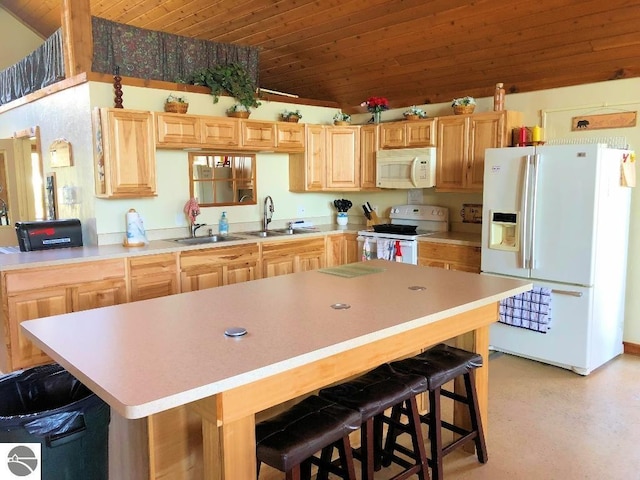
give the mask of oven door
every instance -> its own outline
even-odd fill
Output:
[[[400,240],[386,237],[363,235],[357,236],[358,244],[358,251],[362,253],[360,256],[362,260],[366,260],[365,247],[365,237],[368,241],[370,254],[370,259],[384,259],[397,261],[395,252],[396,242],[399,242],[402,255],[402,263],[407,263],[417,265],[417,240]]]

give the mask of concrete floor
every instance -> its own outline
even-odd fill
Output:
[[[579,479],[608,480],[640,480],[640,357],[622,355],[585,377],[566,370],[508,355],[494,354],[490,360],[489,418],[487,423],[489,461],[483,465],[478,463],[475,456],[454,452],[445,458],[445,478],[452,480],[575,480]],[[278,472],[264,467],[260,479],[285,478]],[[385,480],[393,475],[392,467],[376,474],[376,479]]]

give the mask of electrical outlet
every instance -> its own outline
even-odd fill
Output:
[[[297,217],[301,217],[304,216],[305,212],[305,210],[304,206],[298,206],[297,209],[297,214],[296,212]]]

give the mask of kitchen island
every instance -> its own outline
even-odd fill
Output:
[[[310,271],[149,300],[22,322],[22,327],[27,336],[110,405],[118,413],[128,419],[147,417],[187,403],[202,415],[205,478],[246,479],[255,478],[255,414],[282,403],[448,339],[463,336],[460,346],[488,356],[488,326],[497,319],[497,301],[532,288],[527,282],[378,260],[321,270]],[[487,418],[487,364],[478,371],[477,384],[482,415]],[[224,333],[228,327],[245,327],[247,335],[227,338]]]

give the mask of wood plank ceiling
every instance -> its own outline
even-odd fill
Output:
[[[516,2],[507,0],[96,0],[90,0],[92,15],[135,26],[221,42],[260,46],[260,86],[306,98],[336,102],[348,111],[364,111],[358,105],[369,96],[386,96],[394,109],[414,104],[445,102],[459,95],[490,96],[496,82],[504,82],[507,92],[522,92],[630,77],[640,76],[640,2],[625,0],[541,0],[530,2]],[[3,7],[46,38],[61,25],[61,0],[3,0]]]

